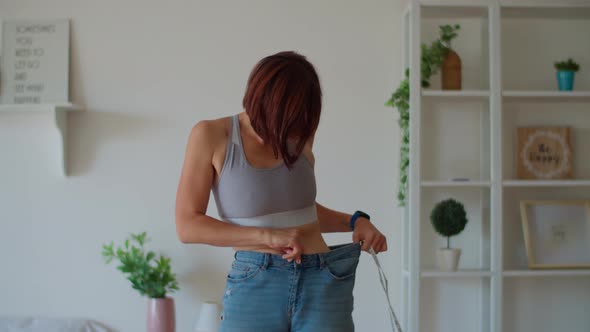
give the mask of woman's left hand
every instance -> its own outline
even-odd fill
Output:
[[[363,251],[368,251],[372,247],[376,253],[387,251],[387,241],[385,236],[366,218],[361,217],[356,220],[355,227],[353,234],[353,242],[363,241],[362,248]]]

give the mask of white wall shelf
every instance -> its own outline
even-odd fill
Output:
[[[67,127],[67,112],[80,111],[83,109],[76,105],[69,103],[60,103],[58,104],[0,104],[0,114],[5,113],[50,113],[52,124],[58,132],[60,139],[58,146],[54,147],[56,157],[63,176],[68,176],[67,157],[67,136],[68,132]]]
[[[405,331],[472,332],[526,332],[538,330],[538,326],[567,326],[569,330],[590,331],[590,322],[580,309],[557,311],[535,296],[540,293],[564,307],[590,307],[590,284],[584,278],[590,277],[590,270],[527,270],[527,259],[518,202],[527,199],[576,199],[590,196],[590,149],[580,143],[588,140],[590,120],[586,113],[590,102],[590,75],[578,73],[574,92],[558,92],[553,62],[572,56],[584,68],[590,68],[590,43],[582,42],[590,29],[590,5],[505,5],[498,1],[490,1],[482,5],[472,5],[465,1],[411,0],[409,9],[404,18],[406,53],[404,59],[410,74],[410,163],[407,200],[403,215],[402,323]],[[517,180],[514,163],[516,128],[522,126],[574,126],[576,180]],[[461,58],[463,66],[463,91],[441,91],[440,76],[432,76],[429,89],[421,89],[421,45],[438,37],[438,26],[458,23],[462,26],[452,45]],[[448,272],[436,270],[436,250],[447,241],[434,231],[429,219],[432,208],[439,201],[450,196],[464,203],[469,221],[464,231],[451,239],[451,246],[462,250],[458,271]],[[470,178],[472,181],[449,181],[456,177]],[[572,300],[570,294],[581,294]],[[462,319],[448,320],[459,315]]]

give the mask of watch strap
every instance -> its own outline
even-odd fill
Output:
[[[366,219],[370,220],[370,216],[366,213],[362,211],[358,210],[356,211],[355,211],[350,220],[349,225],[350,229],[354,231],[356,220],[360,217],[366,218]]]

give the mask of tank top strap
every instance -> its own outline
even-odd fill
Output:
[[[232,144],[239,145],[241,145],[239,122],[238,114],[234,114],[236,115],[231,116],[231,138]]]
[[[242,139],[241,141],[240,127],[238,114],[236,114],[231,117],[231,145],[232,155],[231,157],[232,161],[232,165],[238,165],[242,166],[246,164],[245,157],[245,153],[243,149]]]
[[[240,126],[239,119],[239,114],[231,115],[231,123],[229,137],[227,147],[226,147],[228,154],[226,154],[226,160],[229,161],[231,166],[235,166],[250,167],[245,155],[243,143],[241,136]],[[296,144],[293,142],[288,142],[287,147],[291,153],[294,153],[296,149]],[[307,158],[303,155],[299,157]]]

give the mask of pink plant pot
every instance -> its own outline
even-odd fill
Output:
[[[165,297],[167,298],[152,298],[148,299],[147,318],[147,332],[175,332],[175,307],[173,298]]]

